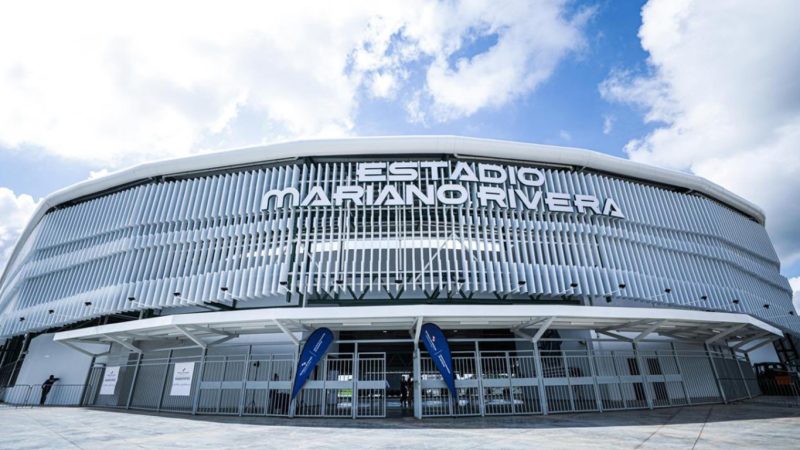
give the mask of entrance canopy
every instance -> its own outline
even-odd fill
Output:
[[[140,352],[136,342],[187,339],[204,348],[247,334],[284,333],[289,340],[299,344],[302,335],[320,327],[327,327],[333,330],[408,330],[411,336],[418,340],[420,326],[425,322],[434,322],[443,329],[510,329],[519,337],[539,340],[547,329],[570,330],[593,330],[600,334],[623,340],[637,342],[655,334],[682,340],[710,344],[731,344],[735,350],[749,351],[783,335],[780,330],[748,315],[740,314],[677,309],[548,305],[399,305],[393,306],[321,307],[256,309],[171,315],[60,332],[55,335],[54,340],[84,352],[79,343],[117,343],[133,351]]]

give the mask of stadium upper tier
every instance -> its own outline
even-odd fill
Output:
[[[360,303],[374,301],[525,302],[569,300],[589,304],[623,301],[636,303],[746,313],[790,330],[800,331],[800,323],[792,314],[791,292],[764,226],[761,209],[705,179],[578,149],[455,137],[396,137],[293,142],[143,164],[61,190],[43,200],[18,242],[0,281],[0,338],[59,326],[119,312],[207,305],[292,306],[312,303]]]

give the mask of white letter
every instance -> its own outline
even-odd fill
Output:
[[[529,199],[527,195],[524,190],[520,189],[516,189],[516,194],[518,198],[527,209],[532,210],[538,210],[541,199],[541,191],[535,191],[532,199]]]
[[[405,201],[406,205],[413,205],[414,199],[413,197],[417,197],[423,205],[429,206],[434,204],[435,196],[434,186],[431,184],[426,185],[426,193],[424,193],[420,190],[418,186],[411,184],[406,186],[405,192]]]
[[[305,207],[306,206],[331,206],[331,203],[327,195],[323,189],[318,186],[313,186],[309,191],[309,192],[303,201],[301,205]]]
[[[388,180],[391,181],[413,181],[417,179],[418,173],[416,169],[418,163],[410,162],[398,162],[394,163],[390,163],[388,171],[389,173]]]
[[[508,203],[510,208],[516,209],[517,206],[516,199],[513,189],[508,189],[507,194]]]
[[[492,164],[478,164],[479,178],[480,181],[485,183],[500,184],[505,182],[507,178],[507,174],[506,173],[501,166]]]
[[[506,168],[508,175],[509,182],[512,186],[517,184],[516,175],[516,168],[511,166],[507,166]]]
[[[591,209],[594,213],[598,214],[600,213],[599,206],[599,200],[595,196],[589,195],[575,194],[575,205],[579,213],[585,213],[585,208]]]
[[[447,167],[450,165],[446,162],[442,161],[424,161],[420,163],[420,167],[429,169],[430,176],[431,180],[439,180],[439,169]]]
[[[349,185],[345,186],[338,186],[335,190],[333,197],[334,203],[338,206],[342,205],[344,200],[347,199],[352,200],[354,204],[359,206],[363,205],[362,198],[364,194],[364,188],[359,186],[352,186]]]
[[[613,216],[613,217],[624,218],[624,216],[619,207],[613,200],[609,198],[606,201],[605,205],[603,209],[603,214]]]
[[[465,203],[468,199],[468,192],[463,186],[456,184],[442,184],[437,191],[437,197],[440,203],[447,205],[456,205]],[[457,193],[457,195],[452,197],[448,197],[449,192]]]
[[[391,185],[386,185],[380,192],[374,203],[377,206],[385,205],[386,206],[400,206],[404,205],[404,201],[395,187]]]
[[[299,205],[299,199],[300,195],[297,189],[291,187],[283,189],[273,189],[266,192],[262,198],[261,206],[261,210],[268,209],[269,203],[271,197],[276,197],[275,208],[283,207],[286,195],[290,195],[290,205],[295,207]]]
[[[489,201],[493,201],[497,203],[500,207],[506,207],[506,194],[504,190],[498,187],[492,187],[484,186],[479,188],[477,194],[479,198],[479,202],[480,206],[488,206]]]
[[[527,186],[536,187],[542,186],[545,181],[545,177],[542,171],[538,169],[534,168],[527,167],[519,168],[517,175],[520,182],[521,183]]]
[[[385,163],[379,162],[365,162],[363,163],[358,163],[357,174],[357,180],[361,182],[374,181],[385,181],[387,177],[383,174],[383,170],[385,167]]]
[[[366,187],[365,198],[366,196],[366,205],[371,206],[374,204],[374,185],[369,183]]]
[[[549,210],[555,212],[575,212],[570,202],[570,195],[565,193],[554,193],[550,192],[545,195],[545,202],[547,205]]]
[[[477,182],[478,180],[473,170],[470,165],[464,162],[457,162],[455,167],[451,173],[450,177],[452,180],[469,181]],[[464,175],[460,174],[464,171]]]

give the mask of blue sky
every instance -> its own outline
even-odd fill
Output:
[[[640,114],[629,107],[604,100],[599,93],[598,86],[612,70],[620,68],[645,70],[647,54],[642,48],[636,35],[641,23],[642,1],[622,2],[584,2],[573,4],[572,8],[591,7],[595,10],[585,29],[589,45],[574,57],[564,60],[549,80],[538,89],[498,108],[488,108],[468,117],[444,123],[408,123],[403,105],[394,101],[373,100],[364,95],[365,102],[358,112],[355,130],[361,135],[400,134],[456,134],[588,148],[625,158],[623,147],[631,137],[644,134],[652,127],[643,122]],[[604,117],[613,118],[613,129],[607,134],[603,132]],[[471,53],[461,54],[467,57],[488,49],[484,47],[470,47]]]
[[[793,200],[800,181],[800,63],[797,50],[800,34],[791,19],[799,6],[791,1],[758,5],[754,2],[634,1],[586,1],[344,2],[335,5],[303,1],[277,8],[236,0],[223,10],[202,2],[163,4],[146,1],[134,6],[111,6],[102,2],[52,3],[53,17],[41,18],[33,6],[17,4],[0,19],[0,265],[37,200],[64,186],[146,160],[301,138],[411,134],[452,134],[581,147],[703,176],[760,205],[767,213],[769,230],[783,263],[782,271],[800,290],[800,235],[794,230],[800,210]]]

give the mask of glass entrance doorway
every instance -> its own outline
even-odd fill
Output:
[[[409,417],[413,416],[413,402],[414,398],[413,389],[413,355],[411,345],[401,345],[392,352],[387,352],[387,416],[396,417]]]

